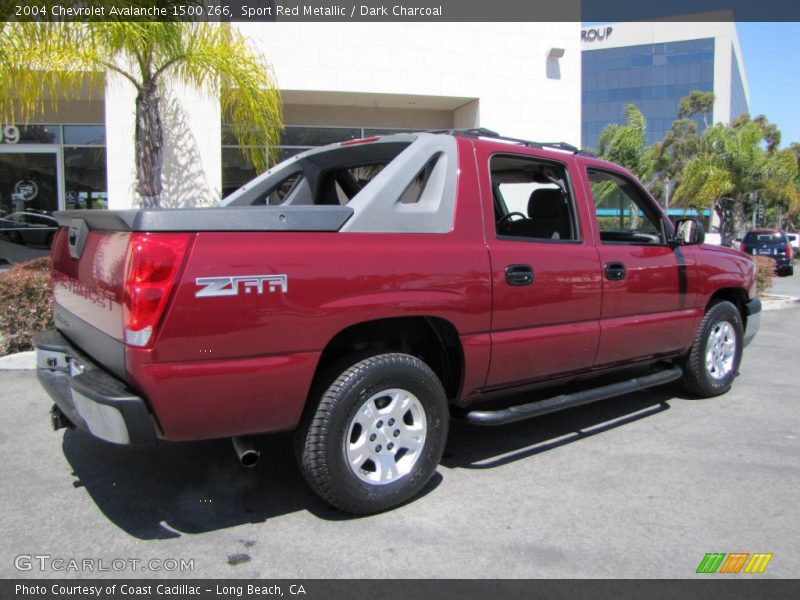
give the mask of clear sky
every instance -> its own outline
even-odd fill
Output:
[[[763,114],[782,131],[782,147],[794,142],[800,143],[800,23],[793,23],[737,23],[737,27],[750,91],[750,112],[752,116]]]

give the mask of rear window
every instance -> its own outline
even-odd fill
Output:
[[[744,244],[779,243],[786,243],[782,233],[778,232],[748,232],[743,239]]]
[[[409,146],[410,142],[389,143],[343,146],[293,161],[270,176],[248,184],[246,191],[232,195],[226,204],[237,206],[276,205],[346,205],[396,158],[404,150]]]

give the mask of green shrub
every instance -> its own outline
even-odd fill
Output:
[[[760,297],[767,293],[772,288],[773,284],[775,264],[771,259],[765,257],[758,256],[754,257],[756,265],[756,294]]]
[[[28,262],[17,264],[4,273],[0,273],[0,355],[8,354],[33,349],[32,336],[39,331],[53,328],[52,309],[52,295],[49,257],[43,257]]]

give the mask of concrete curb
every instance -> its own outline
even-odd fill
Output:
[[[35,351],[28,351],[0,357],[0,371],[7,370],[32,370],[36,368],[36,355]],[[777,295],[772,295],[779,299],[764,301],[762,303],[762,310],[767,311],[782,310],[791,308],[800,307],[800,297]]]
[[[36,368],[36,351],[27,351],[0,357],[0,370],[31,370]]]
[[[797,297],[773,294],[768,294],[778,299],[774,300],[762,301],[762,310],[765,311],[780,310],[794,308],[800,306],[800,297]]]

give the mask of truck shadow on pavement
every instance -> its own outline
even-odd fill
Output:
[[[84,488],[101,512],[119,528],[138,539],[165,539],[223,529],[249,523],[259,523],[278,516],[305,510],[324,520],[343,520],[355,518],[330,507],[309,489],[296,467],[291,434],[264,436],[258,440],[262,458],[256,467],[247,470],[239,464],[229,440],[165,444],[152,448],[119,447],[102,442],[83,432],[68,430],[63,437],[63,452],[73,470],[75,488]],[[669,387],[633,394],[497,428],[481,428],[453,421],[442,465],[448,468],[488,469],[523,459],[659,413],[670,408],[666,401],[677,398],[677,388]],[[420,495],[431,493],[442,482],[442,476],[437,472]]]
[[[661,413],[671,408],[667,401],[682,398],[682,392],[678,385],[668,385],[663,387],[634,393],[499,427],[483,427],[452,420],[448,442],[442,462],[443,466],[450,468],[490,469],[530,457]],[[520,397],[519,402],[532,401]]]
[[[296,466],[290,434],[266,436],[257,440],[262,452],[260,461],[253,469],[240,466],[229,440],[165,444],[149,448],[117,447],[100,441],[81,431],[66,431],[63,442],[63,452],[73,470],[75,488],[85,489],[101,512],[116,525],[131,535],[141,539],[164,539],[222,529],[249,523],[259,523],[280,515],[306,510],[322,518],[332,520],[349,518],[320,500],[306,485]]]

